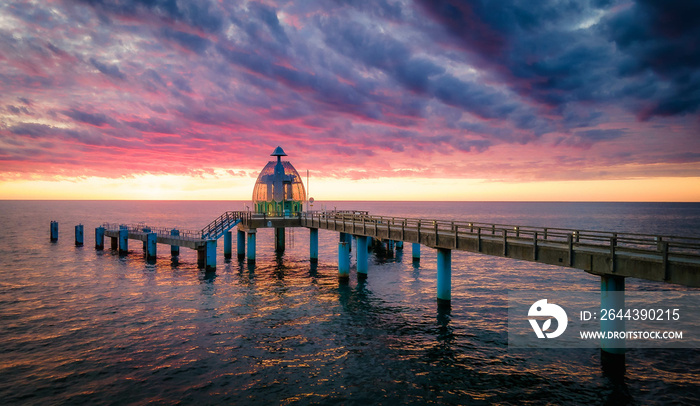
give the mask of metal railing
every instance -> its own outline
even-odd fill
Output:
[[[202,240],[201,230],[191,230],[174,227],[175,228],[157,227],[149,226],[144,223],[130,224],[104,223],[103,222],[102,227],[109,231],[117,231],[124,227],[132,233],[146,233],[151,232],[156,233],[158,237],[177,238],[183,240],[198,241]],[[172,230],[177,230],[179,234],[175,236],[171,234]]]
[[[670,252],[700,257],[700,237],[689,237],[633,233],[611,232],[594,230],[547,227],[521,226],[509,224],[441,220],[418,218],[406,218],[370,215],[366,212],[340,211],[315,211],[301,214],[306,224],[329,227],[331,223],[337,228],[338,223],[346,226],[353,225],[356,232],[361,226],[363,234],[368,231],[400,229],[442,235],[453,235],[457,238],[472,236],[501,238],[506,238],[512,241],[519,239],[532,241],[536,240],[543,243],[552,242],[569,242],[573,244],[599,246],[603,248],[616,247],[649,252]]]

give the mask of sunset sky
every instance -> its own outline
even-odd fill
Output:
[[[310,195],[317,200],[423,200],[700,201],[700,2],[683,0],[657,1],[556,0],[464,1],[241,1],[215,0],[8,0],[0,2],[0,199],[177,199],[250,200],[255,179],[276,146],[282,146],[299,173],[310,172]]]

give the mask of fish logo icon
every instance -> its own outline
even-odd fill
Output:
[[[549,318],[543,322],[542,326],[540,326],[537,319],[528,319],[531,325],[538,338],[555,338],[563,334],[567,327],[568,321],[567,315],[563,308],[555,304],[547,302],[547,298],[537,301],[530,307],[528,313],[529,317],[541,316]],[[557,320],[557,328],[552,332],[546,332],[551,326],[552,317]]]

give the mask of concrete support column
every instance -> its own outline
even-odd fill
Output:
[[[357,251],[356,255],[357,263],[357,269],[358,279],[366,278],[368,270],[368,252],[367,245],[368,237],[364,236],[356,236],[357,246]]]
[[[205,252],[206,252],[206,261],[205,266],[206,270],[216,270],[216,258],[217,244],[217,240],[207,240]]]
[[[128,254],[128,230],[126,226],[122,225],[120,225],[119,234],[119,253],[120,255],[124,255]]]
[[[174,256],[178,256],[179,254],[180,247],[177,245],[171,245],[171,255]],[[178,229],[172,229],[170,233],[172,237],[179,237],[180,234]]]
[[[350,262],[350,256],[349,244],[341,240],[338,244],[338,263],[339,279],[349,279]]]
[[[84,242],[84,226],[81,224],[75,226],[75,245],[78,246],[83,246]]]
[[[601,309],[614,309],[615,311],[622,310],[624,314],[625,302],[624,296],[625,284],[625,277],[609,275],[603,275],[601,278]],[[601,339],[601,349],[603,353],[619,355],[624,357],[625,349],[625,341],[623,337],[622,339]],[[604,334],[609,331],[625,331],[625,318],[616,318],[613,320],[608,319],[600,321],[601,330]]]
[[[111,247],[112,250],[118,250],[118,237],[110,237]]]
[[[224,258],[229,260],[232,256],[232,231],[228,231],[224,233]]]
[[[101,227],[96,227],[95,232],[95,249],[99,250],[103,250],[104,248],[104,244],[105,228],[100,226]]]
[[[284,252],[285,248],[285,228],[281,227],[276,227],[275,230],[275,251],[278,252]]]
[[[147,248],[146,252],[147,260],[155,260],[157,255],[157,234],[153,232],[149,232],[147,235],[147,240],[146,242]]]
[[[315,263],[319,262],[318,261],[318,231],[320,231],[316,228],[310,228],[310,262]]]
[[[58,222],[56,221],[51,221],[50,226],[50,238],[51,242],[56,242],[58,239]]]
[[[147,243],[147,239],[143,241],[143,250],[146,254],[148,250],[148,248]],[[143,229],[142,227],[142,233],[143,231],[146,235],[151,232],[151,229],[148,227],[144,227]]]
[[[247,256],[248,262],[255,262],[256,258],[256,229],[252,229],[247,231],[247,241],[248,245],[247,250]]]
[[[404,244],[404,242],[402,241],[396,241],[396,250],[403,250]]]
[[[237,256],[239,261],[244,259],[245,255],[245,240],[246,236],[245,232],[241,230],[237,230]]]
[[[420,244],[418,243],[412,243],[412,257],[414,262],[419,262],[420,260]]]
[[[451,250],[447,249],[437,248],[437,300],[439,306],[450,306],[451,300]]]

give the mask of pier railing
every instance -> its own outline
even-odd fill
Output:
[[[422,234],[431,234],[457,236],[469,236],[496,237],[510,239],[535,239],[542,242],[570,242],[580,244],[599,245],[604,248],[612,246],[647,251],[666,251],[674,253],[683,253],[700,256],[700,237],[692,237],[599,231],[595,230],[526,226],[507,224],[459,221],[452,221],[418,218],[405,218],[370,215],[365,212],[337,211],[327,212],[307,212],[302,215],[305,227],[319,225],[345,232],[356,233],[378,236],[379,230],[383,230],[385,235],[394,235],[393,231],[400,230],[404,232],[408,230]]]
[[[156,233],[158,237],[162,237],[166,238],[173,237],[171,233],[173,229],[179,230],[178,239],[192,241],[198,241],[202,240],[202,235],[200,230],[193,230],[183,229],[176,227],[171,228],[161,227],[155,227],[149,226],[143,223],[131,224],[103,223],[102,226],[107,231],[117,231],[124,226],[131,233],[146,233],[151,232]]]

